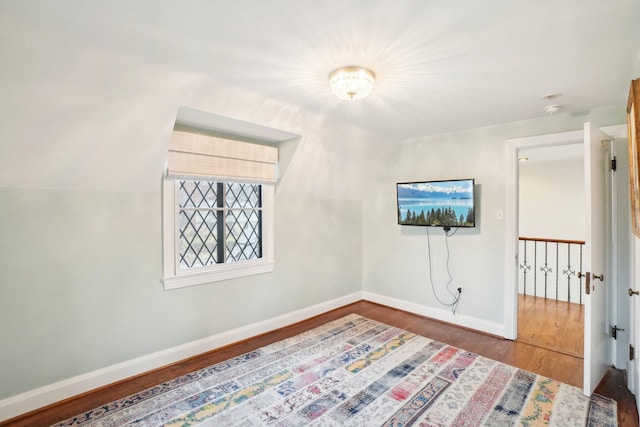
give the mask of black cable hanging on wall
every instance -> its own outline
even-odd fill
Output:
[[[449,237],[455,235],[458,229],[457,227],[453,233],[449,234],[450,228],[446,226],[444,230],[446,250],[446,269],[449,279],[446,285],[446,289],[453,298],[453,302],[449,303],[442,300],[437,294],[433,280],[432,273],[432,268],[431,253],[430,240],[429,227],[425,227],[427,232],[428,253],[429,275],[430,282],[434,296],[435,296],[437,301],[442,305],[447,307],[451,307],[452,314],[455,314],[462,292],[462,288],[458,288],[456,293],[452,291],[450,287],[453,281],[449,266],[450,253],[449,249],[448,240]]]

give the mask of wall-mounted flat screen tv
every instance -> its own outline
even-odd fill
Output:
[[[444,227],[475,227],[474,179],[458,179],[454,180],[428,181],[401,183],[397,183],[397,204],[398,224],[403,225]]]

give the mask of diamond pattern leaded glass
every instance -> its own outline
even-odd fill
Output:
[[[225,262],[232,262],[261,258],[261,237],[260,233],[261,217],[261,212],[254,210],[243,210],[241,211],[230,211],[226,216],[226,226],[227,234],[225,243],[227,248]]]
[[[262,221],[261,186],[257,184],[223,183],[207,181],[179,181],[178,190],[179,236],[179,265],[181,270],[185,270],[217,264],[257,259],[262,257]]]
[[[217,244],[217,238],[216,233],[218,212],[211,210],[181,210],[179,216],[180,236],[179,240],[180,264],[181,269],[186,269],[216,264],[215,256]]]
[[[209,181],[179,181],[179,208],[215,208],[217,205],[218,192],[217,191],[218,183]]]
[[[261,203],[260,191],[261,185],[253,184],[227,183],[226,202],[226,206],[231,209],[238,208],[255,208],[260,207]]]

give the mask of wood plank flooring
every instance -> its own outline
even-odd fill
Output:
[[[579,304],[552,300],[534,296],[520,294],[518,310],[518,336],[517,341],[534,345],[540,347],[580,358],[583,358],[584,346],[584,306]]]
[[[213,351],[131,379],[114,384],[1,423],[0,426],[47,426],[125,396],[130,395],[162,382],[211,365],[279,340],[290,337],[350,313],[354,313],[477,353],[484,356],[571,384],[580,386],[582,379],[582,359],[573,356],[524,343],[505,339],[450,325],[420,316],[365,301],[361,301],[287,327]],[[638,414],[634,398],[624,386],[624,373],[612,369],[596,390],[599,394],[616,399],[618,403],[619,426],[638,426]]]

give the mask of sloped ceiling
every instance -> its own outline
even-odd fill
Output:
[[[592,108],[625,103],[630,80],[640,71],[640,4],[635,0],[545,0],[541,1],[463,0],[440,1],[410,0],[323,1],[309,0],[193,0],[179,1],[157,0],[11,0],[0,2],[0,172],[0,184],[16,184],[11,180],[21,159],[33,158],[25,175],[54,167],[74,169],[65,175],[70,182],[85,174],[80,166],[97,148],[85,142],[95,137],[104,155],[115,160],[120,149],[128,148],[137,159],[135,164],[120,159],[120,167],[137,168],[157,133],[150,129],[156,117],[173,113],[195,87],[228,88],[338,120],[344,120],[393,141],[459,129],[476,127],[545,116],[544,106],[551,103],[564,105],[560,113],[579,114]],[[347,65],[363,65],[373,70],[378,78],[372,95],[361,101],[338,101],[328,89],[328,75],[333,69]],[[563,95],[553,100],[542,99],[544,95],[557,92]],[[150,153],[152,163],[158,162],[161,150]]]

